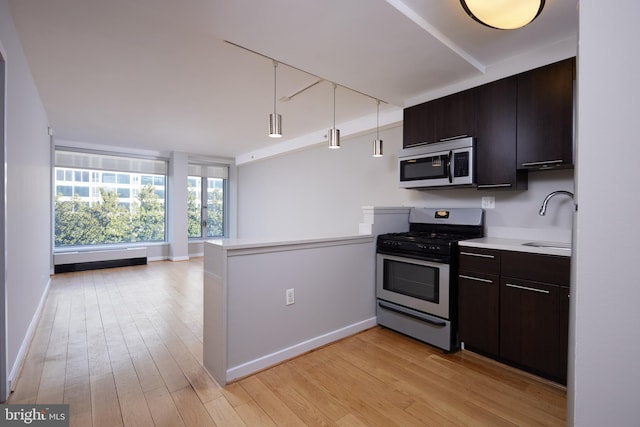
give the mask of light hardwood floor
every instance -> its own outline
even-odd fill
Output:
[[[305,426],[528,426],[533,425],[560,426],[565,424],[566,393],[563,388],[467,352],[448,354],[385,329],[376,327],[221,388],[202,367],[202,258],[186,262],[155,262],[148,265],[55,275],[44,310],[10,403],[69,403],[72,426]]]

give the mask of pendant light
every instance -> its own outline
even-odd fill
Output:
[[[281,115],[277,114],[276,105],[276,97],[277,69],[278,63],[275,61],[273,61],[274,69],[274,88],[273,109],[273,113],[269,114],[269,137],[276,138],[282,137],[282,124]]]
[[[336,101],[336,90],[337,86],[335,83],[333,86],[333,127],[329,130],[328,135],[329,149],[336,149],[340,148],[340,130],[336,128],[335,119],[336,105],[335,107]]]
[[[463,8],[474,20],[486,26],[497,29],[516,29],[525,26],[534,20],[541,12],[545,4],[545,0],[460,0]]]
[[[376,100],[377,102],[377,115],[376,138],[373,142],[373,157],[382,157],[383,155],[383,141],[380,139],[379,134],[379,110],[380,100]]]
[[[269,136],[275,138],[282,137],[282,130],[281,115],[277,113],[277,70],[278,64],[284,64],[289,68],[307,74],[316,78],[316,81],[310,84],[288,96],[280,98],[280,101],[288,101],[320,83],[325,81],[333,84],[333,126],[329,131],[327,136],[330,149],[340,149],[340,130],[336,128],[336,91],[338,84],[287,63],[282,62],[263,54],[247,48],[238,44],[225,40],[226,43],[251,53],[272,61],[274,66],[274,88],[273,113],[269,114]],[[375,100],[377,101],[377,138],[374,142],[373,154],[376,158],[382,156],[382,140],[379,139],[379,106],[380,102],[385,102],[367,94],[341,84],[340,86],[350,91]],[[461,0],[464,7],[466,2]],[[525,2],[530,0],[521,0]],[[495,0],[486,0],[489,1],[497,1]],[[466,0],[470,2],[473,0]]]

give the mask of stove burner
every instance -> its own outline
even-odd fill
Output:
[[[388,238],[410,240],[419,242],[424,241],[426,242],[431,240],[452,241],[456,241],[468,238],[465,234],[461,234],[448,232],[423,232],[417,231],[413,232],[409,232],[399,233],[391,233],[384,235]]]
[[[482,226],[478,226],[462,224],[455,224],[449,223],[445,224],[411,223],[409,232],[383,234],[378,236],[377,247],[378,252],[392,255],[407,256],[413,258],[426,259],[439,262],[448,263],[457,251],[457,241],[484,236]]]

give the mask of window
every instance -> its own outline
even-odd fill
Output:
[[[119,198],[130,198],[131,189],[127,188],[117,188],[117,190],[116,191]]]
[[[89,172],[87,171],[83,171],[77,170],[75,171],[74,172],[74,181],[77,182],[88,182],[89,180]]]
[[[189,164],[189,176],[187,181],[188,191],[188,238],[201,238],[224,237],[226,222],[226,187],[228,171],[228,166],[201,165]]]
[[[59,185],[57,186],[56,187],[56,192],[58,195],[65,196],[72,196],[73,194],[73,187],[69,185]]]
[[[74,194],[76,194],[80,197],[89,197],[89,187],[82,186],[82,187],[77,186],[75,187],[74,188]]]
[[[128,174],[117,174],[117,183],[120,184],[130,184],[131,180],[131,176]]]
[[[165,192],[167,169],[167,161],[163,159],[143,158],[89,151],[75,151],[71,149],[55,148],[55,203],[54,207],[55,227],[55,248],[65,247],[159,241],[165,241],[165,229],[166,207]],[[81,186],[69,186],[66,181],[77,181]]]

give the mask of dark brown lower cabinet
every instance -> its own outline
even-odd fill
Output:
[[[499,355],[499,276],[490,274],[461,271],[459,275],[459,308],[459,337],[465,344],[465,348],[495,357]]]
[[[508,362],[562,383],[566,383],[568,322],[568,312],[569,300],[568,288],[560,286],[502,276],[500,283],[500,356]]]
[[[470,247],[461,247],[459,254],[458,295],[458,332],[460,341],[468,349],[566,385],[568,344],[570,257]]]

